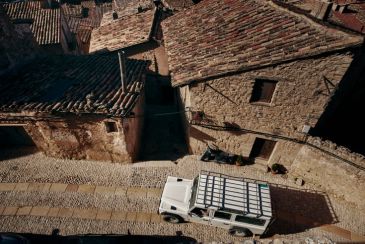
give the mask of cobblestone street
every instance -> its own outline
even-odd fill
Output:
[[[125,165],[88,161],[63,160],[46,157],[40,153],[29,152],[29,154],[17,158],[15,152],[8,151],[0,153],[0,231],[7,232],[49,234],[55,229],[59,229],[61,235],[70,235],[91,233],[98,234],[168,235],[173,236],[180,232],[185,236],[204,242],[216,241],[229,242],[243,240],[232,236],[222,229],[190,223],[175,225],[162,222],[160,216],[156,214],[163,186],[168,175],[190,178],[194,177],[202,170],[209,170],[244,177],[269,181],[272,186],[272,197],[277,218],[263,242],[275,239],[303,241],[306,237],[315,240],[350,241],[364,240],[365,229],[364,224],[365,212],[330,194],[324,194],[318,186],[307,183],[302,187],[296,186],[292,178],[269,174],[257,166],[245,166],[241,167],[197,161],[197,156],[187,156],[175,162],[167,161],[154,161]]]

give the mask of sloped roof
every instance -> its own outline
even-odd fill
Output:
[[[149,40],[153,25],[154,15],[154,10],[148,10],[141,13],[118,17],[118,19],[112,21],[104,24],[98,28],[94,29],[92,32],[90,44],[90,53],[103,50],[108,51],[112,51],[120,49],[142,43],[146,42]]]
[[[128,110],[132,109],[139,96],[144,84],[141,78],[146,69],[147,63],[146,61],[128,59],[126,62],[127,78],[127,92],[122,91],[118,58],[117,54],[109,54],[107,55],[63,56],[48,57],[39,62],[35,62],[14,77],[2,78],[0,85],[0,112],[40,112],[47,113],[56,112],[89,113],[101,114],[113,116],[125,116]]]
[[[194,5],[194,4],[193,0],[163,0],[164,4],[168,6],[168,7],[179,11],[190,7]]]
[[[150,0],[113,0],[113,9],[126,9],[130,10],[135,9],[136,11],[138,7],[147,8],[152,8],[152,1]]]
[[[258,0],[204,0],[198,4],[165,20],[163,24],[165,44],[169,58],[169,66],[172,76],[174,86],[186,84],[192,81],[236,71],[243,71],[250,68],[273,64],[284,61],[321,53],[363,43],[362,37],[345,33],[338,30],[323,26],[316,23],[304,16],[293,13],[268,1]]]
[[[61,17],[60,13],[60,9],[41,9],[41,2],[37,1],[31,1],[29,2],[21,2],[5,4],[3,5],[6,11],[8,16],[13,20],[32,20],[31,30],[38,44],[42,45],[47,44],[53,44],[60,43],[61,25],[60,21]]]

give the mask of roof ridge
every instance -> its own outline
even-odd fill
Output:
[[[194,80],[203,80],[209,77],[215,77],[255,68],[264,67],[294,60],[318,55],[329,52],[337,51],[362,44],[364,40],[362,36],[348,33],[315,22],[307,17],[276,5],[271,0],[233,0],[229,1],[205,0],[188,10],[169,18],[163,23],[166,49],[169,57],[169,64],[173,80],[173,86],[188,84]]]
[[[348,33],[342,30],[335,28],[332,26],[326,25],[323,23],[319,23],[315,21],[311,18],[304,14],[298,13],[282,6],[278,5],[275,1],[276,0],[270,0],[266,1],[272,6],[291,15],[306,21],[315,28],[320,31],[324,31],[321,29],[326,28],[332,31],[329,32],[330,35],[334,35],[336,31],[337,32],[341,32],[340,33],[345,35],[352,36],[352,38],[356,38],[360,41],[364,41],[364,37],[359,34],[352,33]],[[256,1],[258,0],[254,0],[252,1]]]

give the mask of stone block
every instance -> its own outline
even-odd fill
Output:
[[[97,214],[97,210],[95,209],[78,209],[74,211],[73,216],[74,218],[87,219],[95,219],[95,218]]]
[[[32,209],[32,207],[28,206],[23,206],[25,207],[20,207],[17,212],[16,215],[20,216],[25,215],[30,215],[30,213]]]
[[[126,217],[126,219],[124,220],[134,222],[136,219],[137,213],[135,212],[127,212]]]
[[[79,185],[78,190],[78,192],[83,193],[95,194],[94,193],[96,187],[93,185]]]
[[[96,219],[101,220],[109,220],[111,219],[112,211],[113,210],[98,210],[97,212]]]
[[[29,183],[17,183],[14,189],[14,191],[26,191],[29,185]]]
[[[0,183],[0,191],[10,191],[14,190],[14,189],[16,185],[16,183]]]
[[[3,212],[5,208],[6,207],[1,206],[0,207],[0,214],[1,216]]]
[[[116,187],[115,192],[114,194],[120,196],[126,196],[127,192],[127,187]]]
[[[66,188],[67,188],[67,184],[56,183],[52,183],[54,184],[51,184],[50,191],[53,192],[65,192]]]
[[[51,207],[35,206],[37,207],[33,207],[30,213],[31,216],[47,216],[48,212],[50,208]]]
[[[122,221],[126,220],[126,216],[127,214],[126,212],[118,211],[113,211],[111,216],[111,220],[117,220]]]
[[[68,184],[66,188],[66,192],[77,192],[78,190],[78,188],[79,186],[75,184]]]
[[[28,185],[27,191],[49,191],[49,189],[51,185],[52,184],[45,185],[47,184],[39,183],[29,183],[29,187]]]
[[[154,213],[152,213],[151,216],[151,222],[154,223],[159,223],[163,222],[162,217],[161,215]]]
[[[57,216],[60,217],[67,218],[72,217],[74,210],[75,209],[65,208],[60,208],[58,213]]]
[[[53,207],[49,209],[47,216],[50,217],[57,217],[60,210],[60,208],[57,208]]]
[[[100,194],[114,194],[116,190],[116,187],[112,187],[100,186],[96,186],[95,191],[95,193]]]
[[[16,215],[17,209],[18,211],[18,207],[5,207],[5,209],[3,211],[2,215],[4,215],[11,216]]]
[[[138,222],[147,222],[147,223],[151,221],[151,213],[143,213],[139,212],[136,214],[136,218],[135,221]]]
[[[147,197],[152,198],[160,198],[162,194],[163,189],[157,188],[149,188],[147,191]]]
[[[133,187],[129,187],[127,190],[127,196],[130,197],[143,197],[141,198],[147,197],[147,189],[145,188]]]

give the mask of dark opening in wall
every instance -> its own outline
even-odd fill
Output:
[[[250,102],[259,102],[270,103],[272,99],[272,97],[276,87],[277,81],[273,80],[263,79],[256,79],[253,88],[252,96],[251,97]]]
[[[260,158],[266,160],[268,160],[270,157],[273,151],[276,144],[276,141],[269,140],[261,138],[256,138],[249,157],[252,158]]]
[[[118,130],[117,126],[115,122],[105,122],[105,126],[107,133],[116,132],[118,132]]]
[[[27,146],[35,146],[35,145],[33,141],[22,126],[0,126],[0,146],[3,147],[8,147]]]

